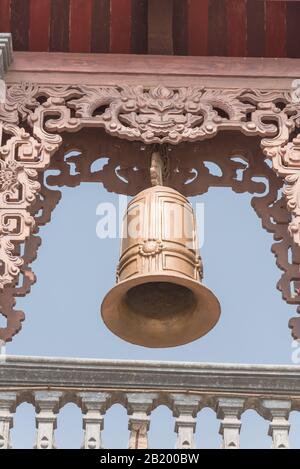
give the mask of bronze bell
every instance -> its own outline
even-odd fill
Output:
[[[192,206],[184,196],[172,188],[159,185],[155,185],[139,193],[129,202],[123,224],[123,232],[120,261],[117,271],[117,285],[111,289],[104,299],[101,308],[101,313],[105,324],[112,332],[129,342],[148,347],[169,347],[181,345],[197,339],[213,328],[220,316],[220,305],[214,294],[202,284],[202,264],[198,252],[194,215]]]

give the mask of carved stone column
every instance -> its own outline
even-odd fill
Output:
[[[267,416],[271,421],[269,428],[268,435],[272,437],[272,449],[289,449],[289,438],[288,438],[290,426],[288,420],[291,407],[291,402],[289,401],[274,400],[264,399],[262,403],[263,408],[266,410]]]
[[[241,424],[240,417],[244,407],[244,399],[238,398],[219,398],[217,406],[217,417],[221,420],[219,432],[222,436],[223,439],[221,448],[225,449],[238,449],[240,445],[240,434]]]
[[[53,391],[38,391],[34,393],[37,413],[36,420],[37,434],[36,449],[55,449],[54,432],[56,428],[57,421],[57,417],[56,415],[58,411],[60,398],[62,397],[62,393]]]
[[[150,425],[150,413],[153,406],[153,402],[156,397],[156,394],[140,393],[139,394],[133,393],[127,393],[127,400],[128,404],[127,407],[129,416],[128,427],[130,432],[129,441],[129,449],[144,449],[148,448],[148,432]]]
[[[104,415],[107,409],[108,402],[110,395],[107,393],[99,392],[101,393],[86,393],[84,392],[79,394],[82,400],[82,409],[84,413],[83,420],[84,437],[84,441],[82,447],[84,449],[98,449],[102,448],[101,433],[104,427]]]
[[[11,449],[10,436],[10,430],[13,426],[13,419],[12,415],[15,411],[16,405],[16,393],[0,393],[0,449]]]
[[[196,427],[196,418],[197,412],[199,408],[199,397],[191,395],[181,394],[171,394],[171,398],[173,399],[173,414],[176,418],[175,425],[175,431],[177,434],[176,449],[191,449],[195,448],[195,440],[194,435]]]

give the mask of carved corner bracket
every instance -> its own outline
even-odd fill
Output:
[[[7,341],[20,329],[23,314],[14,310],[14,297],[26,294],[35,278],[28,266],[35,256],[33,245],[37,246],[40,240],[35,235],[39,225],[48,222],[51,210],[59,200],[60,194],[54,191],[49,197],[50,202],[39,222],[37,213],[43,204],[46,189],[42,184],[42,176],[62,143],[61,133],[67,132],[74,133],[84,128],[101,128],[111,135],[125,140],[141,142],[146,145],[158,145],[167,144],[173,147],[183,142],[196,142],[213,138],[221,131],[237,131],[247,136],[261,136],[261,147],[265,157],[271,159],[276,174],[285,180],[286,211],[282,225],[284,231],[289,222],[289,238],[282,234],[282,230],[273,230],[275,238],[293,249],[293,264],[278,262],[291,282],[299,279],[300,213],[300,135],[295,132],[300,126],[300,105],[289,91],[269,91],[254,89],[211,89],[199,87],[191,87],[174,89],[161,86],[146,89],[142,86],[103,87],[91,86],[50,86],[23,83],[8,86],[5,104],[0,105],[0,311],[7,317],[7,328],[0,329],[0,339]],[[296,295],[286,294],[287,288],[282,288],[282,282],[279,286],[288,302],[300,304],[300,294],[296,287]],[[290,323],[295,337],[300,337],[299,317]],[[25,252],[21,251],[21,244],[25,244]],[[23,284],[19,285],[21,273],[23,277]],[[278,250],[275,245],[274,252],[278,258]]]

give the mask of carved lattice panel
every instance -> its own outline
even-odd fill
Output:
[[[47,168],[59,168],[59,176],[49,176],[48,184],[75,186],[83,181],[102,182],[108,190],[132,195],[149,185],[148,166],[153,145],[170,145],[166,182],[187,195],[202,194],[211,186],[232,187],[234,191],[264,194],[253,198],[252,205],[262,220],[263,227],[274,234],[275,243],[272,248],[279,266],[284,272],[278,286],[289,303],[300,304],[299,290],[300,202],[299,196],[300,140],[297,136],[300,106],[287,91],[232,89],[207,89],[195,87],[173,89],[160,86],[148,89],[138,86],[108,87],[86,86],[41,86],[33,84],[20,84],[9,87],[6,102],[0,108],[0,260],[1,312],[8,318],[8,328],[0,330],[1,339],[8,340],[19,330],[23,314],[14,310],[14,297],[27,293],[35,279],[29,267],[35,256],[39,240],[36,235],[39,225],[47,222],[60,197],[59,191],[50,191],[44,184],[43,175]],[[109,159],[102,169],[94,171],[91,164],[103,156]],[[83,140],[82,128],[93,128],[97,137]],[[300,335],[299,319],[294,319],[291,324],[294,329],[294,336]],[[217,176],[210,171],[209,164],[216,165],[222,175]],[[233,131],[248,137],[243,139],[235,138],[232,146]],[[72,150],[77,152],[65,159],[60,156]],[[286,200],[279,196],[284,177],[284,191]],[[264,176],[268,182],[268,191],[264,182],[256,179]],[[216,154],[211,153],[211,141],[215,144]],[[274,172],[264,160],[270,159]],[[70,165],[75,165],[75,172],[70,172]],[[23,284],[19,279],[21,273],[23,277]],[[113,136],[123,140],[112,140]]]

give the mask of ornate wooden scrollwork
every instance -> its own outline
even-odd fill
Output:
[[[254,199],[252,203],[267,230],[274,233],[275,243],[272,248],[277,258],[277,263],[284,273],[278,286],[287,302],[300,304],[300,199],[299,195],[300,155],[300,138],[296,131],[300,124],[300,105],[289,91],[237,89],[209,89],[194,87],[174,89],[161,86],[146,89],[141,86],[105,87],[89,86],[48,86],[23,83],[8,86],[5,104],[0,105],[0,286],[1,292],[0,305],[2,314],[7,316],[8,326],[0,331],[0,338],[7,341],[19,330],[23,314],[14,310],[14,297],[26,294],[35,279],[28,265],[33,260],[39,240],[36,234],[39,225],[46,223],[60,197],[59,192],[50,190],[44,185],[43,176],[46,169],[56,164],[61,171],[59,177],[49,176],[49,182],[53,178],[60,184],[78,185],[82,180],[101,180],[109,190],[131,194],[141,189],[147,173],[148,160],[134,157],[143,144],[147,155],[149,145],[168,144],[171,151],[168,172],[172,185],[188,195],[204,192],[211,185],[227,185],[238,191],[260,192],[266,188],[251,178],[265,171],[270,182],[268,194]],[[57,152],[68,132],[71,136],[63,143],[73,149],[72,139],[80,130],[94,128],[94,137],[98,133],[98,141],[109,142],[109,135],[124,140],[126,160],[120,158],[120,153],[114,146],[110,146],[110,159],[100,172],[93,173],[82,158],[76,158],[76,175],[68,173],[68,163],[59,157],[62,152]],[[221,163],[222,177],[217,180],[207,169],[201,156],[206,139],[217,138],[220,131],[227,131],[222,133],[222,146],[232,131],[254,138],[257,145],[258,136],[264,157],[257,157],[250,165],[246,150],[241,154],[245,163],[235,161],[228,147],[227,159]],[[300,337],[299,318],[290,322],[295,337]],[[284,192],[286,201],[277,198],[284,178]],[[125,174],[129,184],[116,177],[116,165],[120,174]],[[272,160],[275,173],[264,163],[265,159]],[[184,144],[186,158],[176,158]],[[241,181],[234,177],[238,169],[244,173]],[[288,250],[292,251],[292,261],[288,261]],[[198,176],[192,177],[192,172],[198,168]],[[25,252],[21,253],[20,246],[25,243]],[[24,280],[20,287],[20,273]],[[191,184],[185,184],[187,176]],[[187,151],[193,145],[193,152]]]

